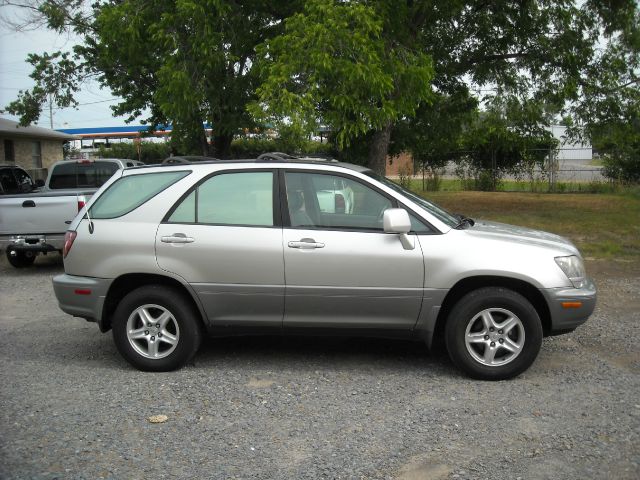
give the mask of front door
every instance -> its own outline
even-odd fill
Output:
[[[274,203],[274,172],[262,170],[219,173],[202,181],[177,204],[166,220],[159,227],[156,238],[156,253],[159,266],[182,277],[194,288],[214,326],[266,326],[281,327],[284,307],[284,278],[282,230],[279,226],[277,207]]]
[[[317,327],[411,329],[415,324],[419,314],[423,295],[424,269],[422,253],[417,237],[410,236],[416,247],[412,250],[404,249],[397,235],[384,233],[382,229],[383,211],[396,205],[393,199],[365,184],[350,177],[306,171],[289,171],[284,174],[286,189],[286,209],[290,227],[283,230],[283,238],[286,290],[284,327]]]

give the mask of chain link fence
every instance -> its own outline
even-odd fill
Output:
[[[536,158],[537,161],[519,162],[513,167],[506,168],[500,165],[496,155],[492,155],[488,165],[480,166],[470,160],[474,151],[457,151],[432,159],[427,159],[424,163],[414,160],[412,177],[421,180],[423,190],[436,190],[442,188],[444,181],[459,181],[459,188],[469,190],[483,190],[557,192],[591,192],[606,191],[613,188],[613,182],[605,176],[597,158],[593,158],[591,148],[575,147],[561,147],[552,150],[532,149],[521,152],[523,158]]]

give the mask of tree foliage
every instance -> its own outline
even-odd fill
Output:
[[[54,30],[70,28],[85,41],[71,52],[56,52],[30,56],[36,86],[6,107],[9,112],[20,115],[23,123],[35,121],[50,94],[59,106],[74,105],[76,93],[88,78],[95,78],[122,99],[113,112],[136,117],[143,114],[153,127],[171,122],[175,136],[182,137],[185,149],[206,150],[202,122],[213,125],[216,155],[227,154],[232,137],[241,129],[266,120],[302,135],[320,124],[331,127],[338,146],[346,151],[365,152],[370,166],[382,172],[386,153],[408,148],[420,161],[442,161],[447,150],[460,146],[464,132],[473,129],[474,112],[494,96],[515,105],[510,123],[536,138],[536,128],[563,115],[573,119],[571,134],[591,136],[607,130],[625,136],[633,134],[639,104],[640,58],[639,9],[636,0],[495,0],[444,1],[440,0],[318,0],[279,2],[264,0],[109,0],[95,4],[87,11],[80,0],[34,0],[32,4]]]
[[[384,15],[376,9],[376,2],[343,2],[332,0],[311,0],[306,2],[303,12],[295,14],[285,21],[285,32],[265,43],[261,51],[266,80],[258,89],[259,102],[253,109],[255,113],[273,121],[288,119],[306,125],[311,130],[320,123],[330,124],[339,147],[345,148],[356,138],[364,136],[370,131],[379,132],[379,139],[374,135],[370,138],[371,148],[369,160],[379,170],[383,169],[388,146],[391,125],[403,118],[414,115],[420,104],[428,102],[431,96],[432,64],[430,56],[415,47],[414,38],[400,29],[399,23],[411,16],[413,8],[403,2],[394,2],[398,8]]]
[[[36,87],[30,91],[20,93],[18,100],[7,106],[9,112],[20,115],[23,123],[30,123],[38,118],[47,93],[55,93],[58,106],[74,106],[73,95],[88,78],[95,78],[123,100],[112,109],[116,115],[130,115],[130,120],[146,114],[144,121],[154,127],[172,123],[174,137],[178,137],[185,153],[195,150],[208,154],[203,128],[203,121],[212,124],[216,156],[226,156],[234,134],[253,125],[253,120],[246,110],[247,103],[254,99],[259,78],[254,67],[256,46],[278,33],[282,18],[287,17],[298,2],[286,2],[276,7],[268,0],[251,0],[240,2],[228,0],[129,0],[125,1],[112,0],[92,5],[92,17],[88,20],[70,13],[63,16],[55,1],[44,1],[40,10],[53,28],[60,28],[63,22],[83,38],[84,43],[75,47],[73,52],[32,57]]]

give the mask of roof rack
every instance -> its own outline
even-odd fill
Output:
[[[332,162],[337,163],[338,161],[334,159],[330,158],[316,157],[305,156],[299,157],[280,152],[269,152],[259,155],[257,158],[258,161],[296,161],[307,162],[311,161],[318,162]]]
[[[212,157],[205,156],[185,155],[178,156],[172,156],[165,159],[161,164],[184,164],[200,162],[211,161],[218,161],[219,159]]]
[[[297,160],[300,158],[285,153],[279,152],[269,152],[261,154],[257,158],[257,160],[270,161],[278,161],[293,160]]]

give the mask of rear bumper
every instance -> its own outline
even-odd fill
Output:
[[[572,330],[585,322],[593,312],[595,308],[597,296],[596,284],[589,278],[586,286],[580,289],[572,288],[567,288],[545,289],[541,290],[546,299],[549,308],[551,319],[551,328],[550,335]]]
[[[53,277],[53,288],[60,307],[67,314],[78,317],[101,324],[102,314],[105,299],[112,281],[111,279],[103,279],[75,276],[64,274]]]
[[[13,235],[0,236],[0,250],[9,251],[18,251],[22,252],[26,251],[37,252],[63,251],[65,233],[58,234],[35,234]]]

